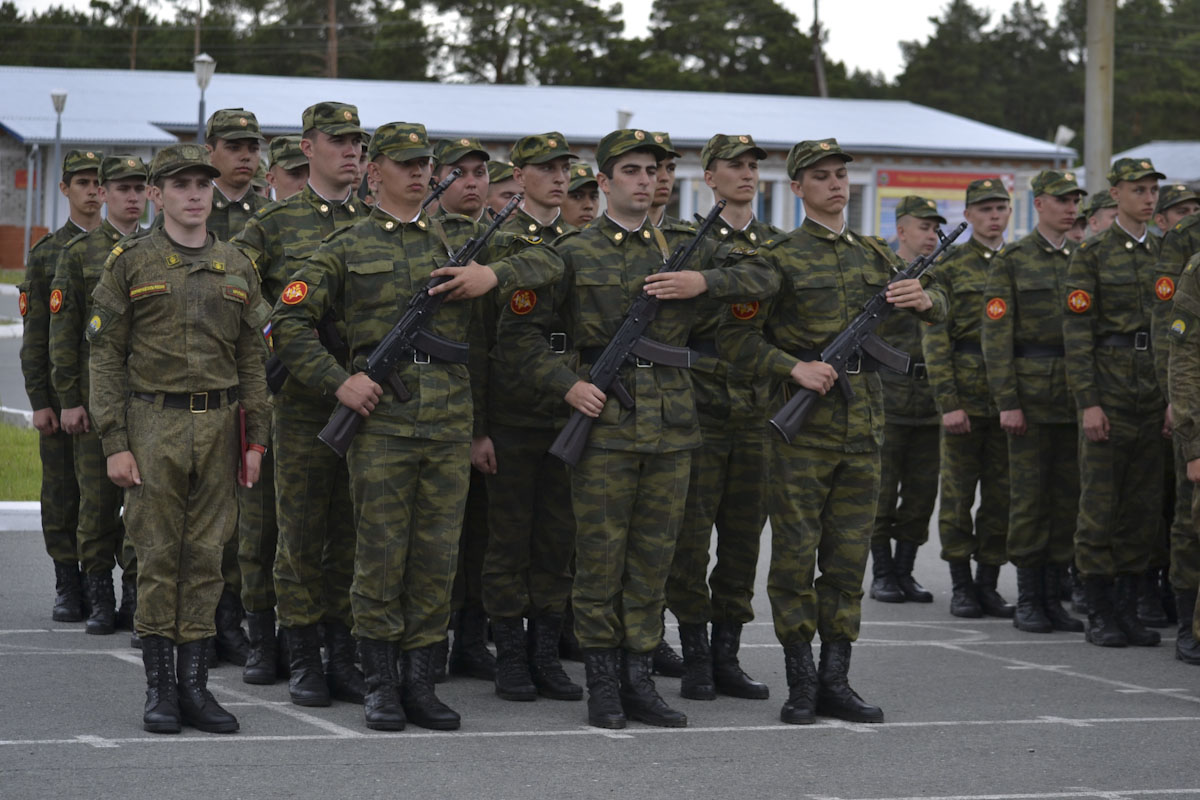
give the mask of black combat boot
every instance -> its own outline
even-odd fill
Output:
[[[1138,616],[1138,588],[1141,576],[1126,574],[1117,576],[1115,580],[1115,599],[1116,621],[1131,646],[1157,646],[1162,638],[1159,633],[1144,626]]]
[[[653,658],[652,653],[636,653],[624,650],[620,689],[620,702],[626,716],[653,726],[675,728],[687,727],[687,716],[670,708],[661,697],[657,691],[651,675]]]
[[[896,577],[896,571],[891,548],[891,541],[886,539],[878,540],[873,538],[870,545],[873,578],[869,591],[869,596],[873,599],[883,602],[892,603],[904,603],[905,595],[898,585]]]
[[[620,651],[614,648],[588,648],[581,651],[585,670],[588,693],[588,725],[606,729],[622,729],[626,727],[627,719],[622,708],[619,694],[620,676]]]
[[[1130,643],[1118,623],[1114,606],[1114,589],[1112,579],[1104,576],[1081,576],[1086,594],[1086,604],[1088,608],[1088,626],[1085,640],[1096,645],[1106,647],[1126,647]]]
[[[453,644],[449,654],[449,671],[450,675],[470,677],[487,681],[494,681],[496,673],[496,659],[487,647],[487,635],[488,618],[482,607],[463,608],[459,614]]]
[[[492,620],[492,629],[496,652],[495,694],[503,699],[513,701],[534,701],[538,693],[530,674],[525,631],[522,617],[498,618]]]
[[[366,692],[364,700],[364,711],[366,726],[371,730],[400,731],[405,728],[406,720],[402,706],[400,694],[401,690],[398,668],[400,653],[398,643],[364,639],[359,642],[362,655],[362,662]]]
[[[559,646],[559,654],[561,659],[582,662],[583,658],[582,650],[574,632],[574,618],[573,609],[568,598],[564,615],[564,621]]]
[[[1068,568],[1070,574],[1071,584],[1070,598],[1071,604],[1071,609],[1074,613],[1086,616],[1089,613],[1083,579],[1074,563],[1071,563]]]
[[[1062,605],[1062,600],[1070,595],[1070,582],[1067,569],[1061,566],[1047,565],[1045,569],[1045,577],[1044,608],[1046,616],[1056,631],[1073,632],[1083,632],[1085,628],[1083,622],[1073,617]]]
[[[814,724],[819,681],[810,642],[801,642],[788,645],[784,647],[786,677],[789,689],[788,698],[780,712],[780,721],[790,724]]]
[[[984,616],[980,605],[971,573],[970,561],[953,561],[948,563],[952,581],[952,595],[950,603],[950,613],[955,616],[966,618],[978,618]]]
[[[96,573],[89,573],[84,576],[84,584],[90,607],[90,614],[86,622],[85,630],[87,634],[100,635],[109,635],[114,633],[116,628],[116,602],[114,585],[111,571]]]
[[[323,623],[325,644],[325,675],[331,698],[344,702],[363,704],[367,689],[363,674],[355,664],[357,645],[349,627],[341,622],[328,620]]]
[[[1158,568],[1151,567],[1147,569],[1139,578],[1136,610],[1137,615],[1143,626],[1150,628],[1167,628],[1171,625],[1164,609],[1161,580],[1163,572]]]
[[[183,723],[203,731],[213,733],[232,733],[239,729],[238,721],[233,715],[221,707],[207,688],[208,671],[205,640],[199,640],[179,645],[176,669],[179,697],[180,713]]]
[[[1018,600],[1013,620],[1014,627],[1025,632],[1040,633],[1051,633],[1055,629],[1044,611],[1045,601],[1044,583],[1045,575],[1044,567],[1017,567]]]
[[[817,694],[816,712],[821,715],[833,717],[853,722],[868,723],[881,723],[885,720],[882,708],[866,703],[848,684],[848,673],[850,665],[851,645],[849,641],[822,642],[818,670],[819,688]]]
[[[136,577],[123,572],[121,579],[122,594],[119,608],[116,615],[116,628],[122,630],[134,631],[134,617],[136,613],[137,599]]]
[[[443,683],[447,681],[449,676],[448,667],[448,659],[450,651],[450,645],[447,631],[447,637],[442,639],[433,645],[434,650],[432,659],[433,679],[434,683]]]
[[[657,646],[652,655],[652,673],[666,677],[682,677],[685,672],[685,665],[683,659],[664,639]]]
[[[56,584],[56,596],[52,613],[52,620],[60,622],[79,622],[85,620],[83,589],[83,581],[77,564],[73,562],[69,563],[54,561]]]
[[[766,684],[753,680],[741,669],[738,655],[742,627],[741,623],[725,622],[713,622],[712,627],[712,647],[714,684],[719,693],[729,696],[747,699],[768,699],[769,689]]]
[[[278,653],[275,612],[272,608],[261,612],[247,612],[246,616],[250,649],[243,672],[243,681],[248,684],[259,685],[272,685],[276,682],[278,667],[277,663]]]
[[[162,636],[147,636],[143,641],[142,653],[147,683],[146,700],[143,719],[143,730],[156,733],[179,733],[181,729],[181,718],[175,672],[174,642]]]
[[[914,579],[912,574],[919,546],[909,542],[897,541],[895,547],[895,554],[893,560],[896,582],[906,601],[922,603],[933,603],[933,595]]]
[[[215,616],[216,632],[214,639],[218,658],[225,662],[244,667],[249,654],[249,642],[241,625],[245,613],[239,596],[227,587],[223,591],[218,603]]]
[[[551,699],[569,701],[581,700],[583,696],[583,688],[569,679],[559,659],[558,650],[564,616],[557,614],[546,614],[529,619],[528,648],[530,676],[538,694]]]
[[[293,628],[280,628],[281,632],[286,638],[290,664],[289,693],[293,704],[309,707],[323,707],[331,705],[331,697],[323,669],[320,648],[319,628],[315,624]]]
[[[404,677],[401,695],[403,710],[409,721],[418,726],[434,730],[457,730],[461,723],[460,715],[441,702],[435,693],[432,673],[433,647],[428,646],[404,652],[402,656],[404,660]]]
[[[708,627],[706,623],[686,623],[680,622],[679,629],[685,672],[680,683],[680,693],[682,697],[694,700],[715,700],[716,694],[713,673],[713,658],[710,646]]]
[[[1015,613],[1015,607],[1007,602],[997,591],[997,585],[1001,566],[995,565],[976,564],[975,587],[980,607],[983,613],[988,616],[1003,618],[1012,618]]]
[[[1175,601],[1178,629],[1175,651],[1176,659],[1192,665],[1200,665],[1200,645],[1194,637],[1193,622],[1197,597],[1197,590],[1175,591]]]

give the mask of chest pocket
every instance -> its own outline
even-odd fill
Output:
[[[1116,315],[1139,315],[1141,308],[1141,294],[1140,277],[1133,262],[1127,259],[1112,259],[1101,272],[1099,280],[1101,297],[1101,306],[1105,317],[1111,319]]]
[[[381,308],[394,309],[396,304],[396,290],[392,262],[385,259],[347,263],[347,282],[345,294],[346,313],[350,321],[372,316]]]
[[[627,309],[627,300],[623,272],[619,266],[592,267],[575,272],[574,280],[579,307],[586,315],[597,315],[600,321],[622,317]]]
[[[808,271],[789,269],[787,275],[797,307],[793,311],[793,324],[799,324],[804,331],[806,338],[811,338],[811,345],[815,347],[824,343],[827,339],[841,330],[845,320],[846,304],[842,289],[841,276],[833,269],[820,269]]]

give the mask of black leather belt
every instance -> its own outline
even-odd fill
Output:
[[[586,347],[579,350],[582,363],[591,364],[596,362],[604,351],[604,347]],[[655,366],[655,362],[650,361],[636,356],[630,356],[629,362],[639,368],[647,368]]]
[[[857,375],[863,372],[879,372],[879,364],[871,359],[863,359],[860,354],[854,353],[846,362],[843,368],[839,370],[839,374]],[[820,352],[812,350],[801,350],[796,353],[797,358],[802,361],[821,361]]]
[[[976,342],[965,340],[956,340],[953,345],[954,352],[973,354],[983,356],[981,344]]]
[[[1014,344],[1013,349],[1013,353],[1014,357],[1025,358],[1042,358],[1065,357],[1065,346],[1057,345]]]
[[[237,387],[231,387],[227,389],[192,393],[163,393],[131,392],[131,397],[153,404],[161,397],[163,406],[170,408],[186,409],[194,413],[200,413],[219,408],[222,404],[222,397],[227,405],[237,401],[238,397]]]
[[[1114,334],[1096,339],[1096,345],[1107,347],[1130,347],[1138,351],[1146,351],[1150,349],[1150,333],[1146,331],[1138,331],[1132,334]]]
[[[567,333],[564,331],[555,331],[548,334],[548,342],[552,351],[557,354],[561,354],[566,353],[569,348]]]
[[[443,359],[429,354],[419,350],[412,350],[412,359],[413,363],[422,365],[429,364],[446,364],[467,363],[464,361]],[[374,348],[366,348],[359,350],[357,355],[361,355],[364,359],[368,358]]]
[[[715,340],[697,339],[690,339],[687,346],[692,350],[701,355],[715,358],[719,358],[716,347]]]

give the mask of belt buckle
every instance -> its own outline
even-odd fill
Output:
[[[430,355],[422,351],[413,349],[413,363],[421,365],[427,365],[431,363]]]
[[[1134,349],[1138,351],[1145,351],[1149,349],[1150,345],[1150,336],[1148,331],[1139,331],[1134,333]]]
[[[927,380],[928,378],[927,364],[924,362],[916,362],[913,364],[912,375],[915,380]]]
[[[565,353],[567,348],[567,337],[566,332],[551,332],[549,335],[549,344],[552,351],[557,354]]]
[[[194,414],[205,413],[208,409],[209,396],[208,392],[201,392],[199,393],[191,393],[189,396],[189,411]],[[198,408],[197,405],[197,398],[203,398],[203,406]]]
[[[635,366],[638,368],[649,368],[654,366],[654,362],[644,359],[639,356],[635,356]]]
[[[850,375],[856,375],[861,373],[861,356],[856,353],[848,358],[845,364],[844,373]]]

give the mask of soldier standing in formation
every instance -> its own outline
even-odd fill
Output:
[[[489,181],[486,205],[494,213],[498,213],[502,210],[512,197],[519,193],[520,188],[513,176],[514,170],[511,162],[505,161],[490,160],[488,163]]]
[[[308,160],[300,146],[301,136],[289,135],[275,137],[270,141],[269,152],[270,166],[267,171],[267,182],[272,188],[275,201],[281,202],[300,192],[308,182],[309,175]]]
[[[667,132],[655,132],[649,134],[655,142],[664,149],[664,155],[657,164],[653,197],[649,213],[650,222],[660,228],[673,221],[666,213],[666,209],[671,200],[676,180],[676,160],[681,156],[674,149]]]
[[[581,162],[577,162],[571,165],[570,180],[561,210],[564,222],[579,229],[595,219],[599,208],[599,188],[593,171],[590,165]]]

